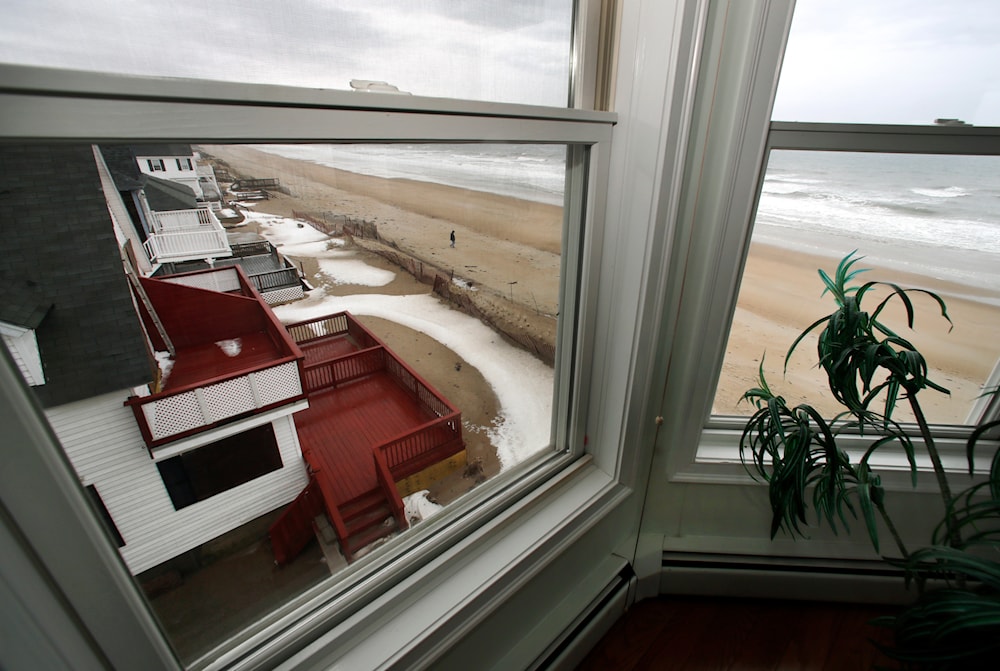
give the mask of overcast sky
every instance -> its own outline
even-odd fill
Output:
[[[414,94],[565,106],[568,98],[569,54],[572,0],[267,0],[6,0],[0,28],[0,61],[110,71],[270,83],[347,90],[351,79],[383,80]]]
[[[0,28],[0,61],[88,69],[348,89],[351,78],[384,80],[414,94],[565,106],[568,93],[571,0],[130,0],[6,0]],[[1000,125],[1000,0],[799,0],[775,107],[775,120],[928,123],[939,117],[959,118],[978,125]]]
[[[937,118],[959,118],[977,125],[1000,125],[1000,1],[990,0],[798,0],[772,118],[789,121],[826,121],[896,123],[931,123]]]

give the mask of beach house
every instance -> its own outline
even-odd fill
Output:
[[[816,530],[805,539],[772,538],[767,492],[740,464],[739,441],[745,417],[712,415],[716,383],[734,377],[723,364],[741,290],[756,288],[763,304],[794,310],[772,286],[782,272],[754,276],[749,258],[758,203],[775,194],[799,212],[838,204],[840,192],[816,204],[804,199],[801,172],[764,186],[770,153],[786,151],[800,157],[857,154],[982,159],[993,178],[1000,145],[996,115],[972,118],[1000,100],[991,68],[969,65],[997,61],[996,11],[990,3],[903,3],[904,14],[890,16],[897,3],[771,0],[585,0],[559,3],[470,3],[367,3],[363,12],[345,12],[339,3],[309,3],[307,8],[242,7],[197,24],[208,36],[214,23],[239,38],[188,63],[226,64],[198,74],[153,69],[147,59],[90,73],[78,68],[100,62],[99,20],[78,31],[33,31],[31,41],[9,39],[0,70],[0,137],[6,143],[375,143],[381,148],[414,143],[548,144],[565,150],[565,204],[551,439],[538,457],[487,483],[426,524],[417,525],[335,575],[265,609],[189,665],[197,669],[571,669],[637,601],[680,596],[900,603],[913,599],[863,536]],[[0,665],[13,669],[178,669],[183,667],[66,459],[51,406],[73,402],[28,386],[13,357],[0,356],[1,551]],[[773,635],[807,648],[814,643],[811,627],[776,628],[760,617],[720,628],[708,610],[697,609],[706,636],[692,639],[682,660],[667,636],[696,611],[692,607],[660,627],[666,667],[737,667],[746,641]],[[925,544],[942,512],[928,464],[919,463],[918,487],[912,487],[902,451],[889,453],[884,484],[904,516],[899,532],[907,543]],[[66,358],[88,362],[96,346],[106,350],[146,338],[129,311],[132,299],[111,232],[104,234],[123,326],[104,321],[67,338],[84,347]],[[30,180],[47,194],[15,207],[25,224],[3,234],[44,240],[47,248],[89,249],[97,242],[73,234],[78,218],[44,216],[38,206],[62,187],[47,168]],[[84,383],[115,393],[123,423],[94,427],[94,440],[112,439],[127,419],[138,458],[152,461],[123,394],[150,381],[150,367],[122,353],[119,365],[92,370]],[[21,274],[3,276],[28,304],[0,315],[15,340],[33,332],[44,363],[48,323],[57,324],[67,310]],[[825,118],[771,118],[785,74],[808,87],[800,99],[822,105]],[[22,2],[4,26],[56,25],[70,5]],[[971,426],[931,427],[948,449],[947,468],[959,474],[969,467],[962,448]],[[385,77],[414,96],[343,92],[352,76]],[[931,113],[870,118],[867,112],[904,100],[930,101]],[[879,205],[933,228],[913,193]],[[776,361],[789,343],[766,324],[749,336]],[[896,233],[881,240],[879,254],[909,262],[912,240]],[[837,628],[838,639],[822,653],[865,647],[864,634]],[[822,241],[810,253],[780,248],[777,257],[805,262],[831,249]],[[59,275],[83,300],[102,287]],[[787,216],[776,243],[799,237],[798,216]],[[498,73],[511,62],[525,65],[508,91]],[[939,191],[953,186],[950,175],[927,161]],[[18,191],[0,182],[0,207],[11,208]],[[106,209],[97,181],[80,198]],[[132,52],[146,53],[148,33],[137,28]],[[933,124],[936,117],[963,118],[975,126]],[[550,33],[561,37],[560,45],[532,48]],[[558,88],[536,75],[564,71]],[[201,35],[184,43],[215,47],[219,42]],[[941,236],[929,249],[943,252],[954,236]],[[966,195],[935,196],[961,207]],[[715,652],[726,657],[714,665],[699,664]],[[815,19],[796,35],[799,16]],[[372,74],[356,71],[362,54]],[[13,267],[6,247],[0,268]],[[114,58],[128,55],[114,39]]]
[[[152,160],[138,155],[143,152],[148,153],[160,145],[112,145],[101,146],[98,167],[119,231],[128,240],[129,258],[139,272],[145,275],[161,276],[225,266],[239,265],[268,303],[274,305],[304,297],[304,285],[298,269],[267,241],[256,236],[230,235],[215,214],[186,182],[159,177],[141,169]]]
[[[211,165],[200,161],[190,144],[136,144],[130,146],[139,170],[144,174],[168,180],[187,187],[193,192],[198,202],[215,211],[222,207],[222,194]]]

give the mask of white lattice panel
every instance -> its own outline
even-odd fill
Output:
[[[202,388],[204,400],[211,416],[211,421],[218,421],[257,408],[248,377],[244,376]]]
[[[298,373],[298,366],[293,361],[276,367],[265,369],[254,374],[261,406],[266,406],[301,394],[301,383]]]
[[[268,292],[261,295],[269,305],[276,305],[301,299],[305,296],[301,286],[291,287]]]
[[[143,410],[154,439],[166,438],[206,424],[196,393],[192,391],[163,398],[143,406]]]

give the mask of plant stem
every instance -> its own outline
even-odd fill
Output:
[[[903,559],[907,559],[909,556],[901,537],[882,503],[877,503],[876,506],[879,511],[899,550]]]
[[[946,524],[948,531],[949,544],[953,547],[959,547],[962,543],[960,532],[955,522],[952,503],[952,497],[946,474],[926,419],[916,398],[916,390],[907,388],[907,395],[915,418],[918,424],[927,449],[944,503]]]

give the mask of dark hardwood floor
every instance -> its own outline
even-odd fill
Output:
[[[891,607],[791,601],[775,601],[677,596],[646,600],[634,605],[612,628],[576,671],[683,670],[778,670],[855,671],[874,667],[894,668],[892,661],[880,653],[871,641],[890,641],[889,631],[867,624],[873,617],[892,613]]]

